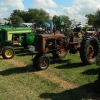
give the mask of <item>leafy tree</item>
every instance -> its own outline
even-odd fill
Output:
[[[10,18],[13,19],[13,17],[16,18],[18,18],[19,15],[19,19],[20,17],[24,22],[31,23],[36,23],[36,25],[43,25],[44,22],[49,22],[49,15],[45,10],[41,9],[30,9],[27,11],[15,10],[11,13]],[[15,17],[16,15],[17,17]]]
[[[54,31],[55,29],[59,30],[64,33],[66,30],[66,28],[70,27],[71,23],[71,21],[70,21],[68,16],[62,15],[59,16],[55,15],[54,15],[52,20],[54,25]]]
[[[26,16],[28,16],[27,11],[23,11],[19,10],[16,9],[15,11],[14,9],[10,16],[11,19],[13,16],[18,16],[23,19],[24,22],[29,22],[25,20],[27,19]]]
[[[50,21],[49,17],[50,18],[48,13],[42,9],[29,9],[28,14],[28,16],[30,20],[30,22],[36,23],[38,25],[43,25],[45,21],[46,22],[49,22]]]
[[[52,20],[54,24],[54,25],[58,26],[62,26],[60,25],[65,26],[69,27],[71,25],[71,21],[70,21],[68,16],[62,15],[59,16],[55,15],[54,15]]]
[[[71,22],[68,16],[63,15],[59,16],[61,17],[62,21],[63,22],[65,26],[69,27],[71,24]]]
[[[94,24],[95,16],[92,14],[86,14],[85,17],[87,18],[87,22],[89,25],[93,25]]]
[[[13,15],[10,19],[11,20],[11,24],[13,24],[15,26],[20,26],[23,21],[23,19],[17,15]]]
[[[95,28],[96,27],[100,27],[100,10],[97,10],[94,15],[95,18],[94,23]]]
[[[88,24],[93,25],[95,27],[100,27],[100,10],[98,10],[93,14],[86,14],[85,16],[87,19]]]
[[[60,24],[59,20],[59,16],[55,15],[54,15],[52,19],[54,25]]]

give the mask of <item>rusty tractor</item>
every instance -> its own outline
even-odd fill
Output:
[[[46,54],[48,53],[52,53],[53,57],[58,58],[65,57],[67,54],[69,52],[73,54],[76,54],[78,52],[80,53],[80,57],[82,62],[83,62],[84,65],[92,64],[95,63],[99,55],[99,43],[96,37],[90,36],[86,36],[88,37],[83,38],[81,42],[79,42],[78,38],[71,34],[70,36],[66,36],[63,34],[38,34],[37,36],[36,34],[35,41],[35,50],[38,52],[33,59],[33,67],[37,70],[43,70],[47,69],[50,63],[50,59],[49,58]]]

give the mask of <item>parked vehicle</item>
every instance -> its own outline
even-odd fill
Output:
[[[33,45],[34,43],[34,39],[35,37],[32,29],[27,27],[20,27],[16,28],[6,27],[1,27],[0,30],[0,46],[2,57],[5,59],[10,59],[14,57],[15,52],[13,46],[16,45],[14,46],[18,45],[22,45],[25,49],[28,45]]]
[[[47,69],[50,63],[50,60],[48,56],[46,56],[46,53],[52,53],[53,57],[58,58],[65,57],[67,54],[69,52],[73,54],[76,54],[78,52],[80,53],[80,57],[82,62],[83,62],[84,65],[91,64],[95,63],[98,57],[99,53],[99,42],[97,38],[93,36],[88,36],[84,38],[83,38],[82,42],[79,42],[77,37],[73,36],[75,35],[70,35],[70,37],[68,37],[62,34],[40,34],[36,35],[35,41],[36,45],[35,43],[35,49],[38,53],[36,55],[33,60],[33,67],[34,67],[38,70],[42,70]]]

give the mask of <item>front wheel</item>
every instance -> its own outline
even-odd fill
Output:
[[[8,46],[7,46],[3,48],[2,53],[2,57],[5,59],[10,59],[14,57],[15,52],[13,48],[14,47]]]
[[[34,57],[33,62],[33,66],[38,70],[43,70],[47,69],[50,63],[49,57],[46,56],[42,54],[38,54]]]

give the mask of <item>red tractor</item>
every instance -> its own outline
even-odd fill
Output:
[[[46,54],[48,53],[52,53],[53,57],[58,58],[65,57],[67,54],[69,52],[73,54],[76,54],[78,52],[80,53],[80,57],[82,62],[83,62],[84,65],[92,64],[95,63],[99,55],[99,43],[96,37],[92,36],[88,36],[84,38],[83,38],[81,42],[79,42],[78,38],[71,34],[69,35],[71,36],[66,36],[62,34],[38,34],[37,36],[36,34],[35,41],[35,49],[38,53],[36,55],[33,59],[33,66],[38,70],[42,70],[47,69],[50,63],[50,59],[49,58]]]

